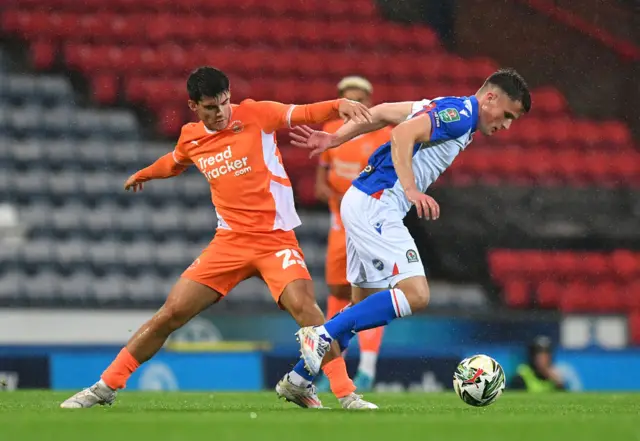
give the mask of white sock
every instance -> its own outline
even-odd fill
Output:
[[[360,359],[358,369],[358,371],[363,373],[367,375],[371,378],[375,378],[378,353],[371,351],[365,351],[360,353]]]
[[[105,388],[113,391],[115,389],[111,389],[101,378],[98,383],[103,387]]]
[[[316,332],[326,340],[330,341],[329,342],[333,341],[333,337],[328,333],[324,326],[317,326],[314,328]]]
[[[303,387],[307,387],[312,382],[306,379],[296,372],[292,370],[288,375],[288,378],[289,382],[296,386]]]

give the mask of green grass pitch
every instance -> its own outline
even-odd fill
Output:
[[[329,410],[308,410],[277,400],[274,393],[147,393],[123,392],[113,407],[73,410],[58,409],[59,402],[68,397],[68,393],[44,391],[0,392],[0,441],[45,441],[49,440],[80,441],[187,441],[200,440],[223,441],[231,440],[278,441],[352,440],[375,441],[435,440],[444,441],[467,440],[516,441],[587,441],[640,441],[640,395],[626,394],[567,394],[527,395],[523,393],[507,392],[495,404],[485,408],[473,408],[466,405],[451,392],[439,394],[366,394],[367,398],[380,405],[381,410],[355,412],[338,409],[336,400],[327,394],[321,396],[325,405],[333,407]]]

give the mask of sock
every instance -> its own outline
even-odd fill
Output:
[[[125,346],[110,365],[103,373],[101,376],[101,380],[110,388],[114,390],[121,389],[125,389],[127,381],[131,375],[140,365],[140,364],[130,353]]]
[[[360,355],[360,359],[358,368],[358,372],[362,372],[371,378],[375,378],[376,370],[376,365],[378,356],[378,352],[366,351],[361,351]]]
[[[322,326],[316,328],[316,331],[324,338],[330,341],[335,338],[339,338],[352,331],[356,332],[386,325],[396,318],[403,317],[411,315],[411,309],[407,299],[403,292],[399,289],[390,289],[373,294],[361,302],[346,309]]]
[[[349,300],[339,298],[332,295],[329,295],[327,299],[327,312],[326,316],[328,320],[332,318],[337,315],[340,311],[349,305]]]
[[[292,370],[289,374],[289,380],[293,384],[297,386],[302,386],[306,387],[308,385],[313,381],[314,377],[305,369],[303,360],[299,360]]]
[[[341,356],[325,364],[322,368],[323,371],[330,383],[330,387],[333,394],[338,398],[343,398],[354,392],[356,388],[353,382],[348,375],[345,362]]]

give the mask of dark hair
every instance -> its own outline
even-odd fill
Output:
[[[531,107],[531,98],[529,89],[527,84],[523,77],[514,69],[510,68],[504,68],[506,69],[501,69],[492,74],[484,83],[483,87],[489,84],[496,86],[503,90],[512,100],[521,102],[525,112],[529,112]]]
[[[229,80],[225,73],[213,67],[208,66],[204,66],[198,68],[191,73],[187,81],[187,90],[189,98],[197,103],[204,97],[215,97],[229,90]]]

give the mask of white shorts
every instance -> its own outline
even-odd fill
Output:
[[[403,222],[404,213],[395,208],[368,195],[353,186],[344,194],[341,205],[341,217],[346,232],[347,250],[347,280],[353,285],[363,288],[377,288],[384,289],[395,286],[399,281],[416,276],[425,276],[424,268],[414,240]]]

